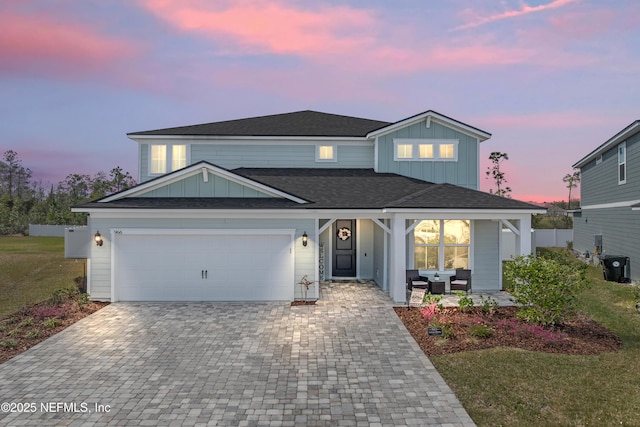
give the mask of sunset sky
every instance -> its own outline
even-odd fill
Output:
[[[120,166],[137,177],[137,144],[125,137],[130,132],[310,109],[392,122],[431,109],[491,133],[493,137],[481,144],[482,188],[487,191],[492,182],[483,178],[491,151],[507,152],[506,175],[514,199],[540,201],[565,200],[568,192],[561,178],[571,171],[571,165],[636,119],[640,119],[640,2],[636,0],[369,0],[365,1],[131,0],[5,0],[0,2],[0,151],[15,149],[24,163],[46,187],[73,173],[93,174]]]

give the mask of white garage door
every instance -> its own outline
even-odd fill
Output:
[[[262,230],[248,234],[231,230],[202,232],[186,235],[184,230],[171,233],[165,231],[154,233],[122,230],[115,233],[114,287],[116,301],[239,301],[292,300],[294,296],[292,232],[274,231],[269,232]]]

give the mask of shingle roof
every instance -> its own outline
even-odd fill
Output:
[[[369,209],[394,208],[429,209],[441,208],[452,209],[541,209],[538,206],[499,196],[450,184],[437,184],[390,173],[377,173],[370,169],[312,169],[290,168],[237,168],[232,172],[313,202],[299,206],[303,208]]]
[[[316,137],[364,137],[370,132],[389,125],[389,122],[332,114],[307,110],[295,112],[202,124],[154,130],[128,133],[128,136],[166,136],[177,135],[188,136],[192,135],[205,136],[288,136],[293,137],[297,136]]]
[[[238,168],[230,172],[305,200],[310,203],[297,203],[291,200],[276,198],[173,198],[127,197],[107,202],[92,202],[77,207],[82,208],[186,209],[383,209],[387,208],[410,209],[505,209],[540,210],[540,207],[523,202],[449,184],[439,184],[428,182],[391,173],[377,173],[372,169],[329,169],[277,168]]]

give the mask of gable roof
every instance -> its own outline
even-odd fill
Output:
[[[128,137],[159,137],[192,136],[267,137],[351,137],[372,139],[385,134],[421,121],[426,121],[428,127],[432,120],[483,141],[490,138],[492,134],[434,111],[430,110],[424,112],[396,122],[389,122],[306,110],[295,112],[263,116],[154,130],[128,133]]]
[[[571,166],[574,168],[581,168],[598,156],[609,150],[612,147],[622,142],[636,133],[640,131],[640,120],[636,120],[592,151],[574,164]]]
[[[372,138],[383,135],[419,122],[426,120],[427,127],[429,127],[432,120],[433,121],[439,123],[463,133],[479,139],[481,142],[490,138],[491,134],[478,128],[472,126],[439,113],[432,110],[426,111],[391,124],[382,128],[377,129],[367,134],[367,138]]]
[[[106,203],[129,198],[135,198],[149,192],[170,184],[201,173],[219,176],[243,186],[250,188],[258,192],[266,194],[272,197],[287,199],[294,203],[306,203],[307,201],[299,198],[294,195],[284,192],[278,190],[247,178],[233,173],[224,168],[218,166],[205,161],[201,161],[184,168],[155,178],[119,192],[114,193],[96,201],[98,203]]]
[[[129,136],[247,136],[266,137],[270,136],[309,137],[365,137],[369,132],[391,124],[387,122],[306,110],[295,112],[201,124],[147,131],[128,133]]]

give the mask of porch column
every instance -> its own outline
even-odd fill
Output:
[[[391,224],[389,268],[389,293],[391,297],[395,302],[402,303],[406,302],[406,287],[405,283],[406,279],[406,258],[405,217],[394,216],[391,220]]]
[[[531,221],[531,215],[527,215],[519,218],[519,228],[520,232],[519,235],[516,235],[516,248],[520,255],[530,255],[532,252],[532,244]]]

